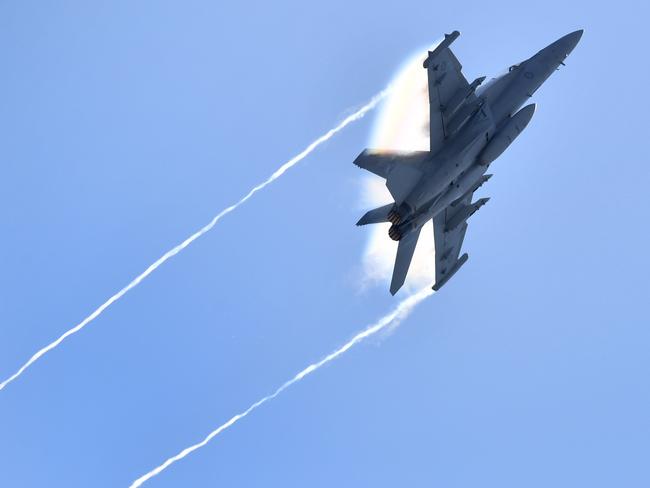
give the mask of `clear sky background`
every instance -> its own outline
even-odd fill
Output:
[[[0,375],[4,380],[38,349],[75,324],[154,261],[385,86],[408,56],[455,28],[463,33],[453,46],[468,79],[493,74],[529,56],[562,35],[582,27],[586,34],[567,62],[533,97],[539,108],[525,132],[493,167],[495,175],[479,192],[491,202],[471,220],[465,246],[471,259],[446,287],[422,304],[397,331],[359,346],[258,411],[146,485],[160,487],[396,487],[646,487],[650,485],[650,363],[648,189],[647,10],[643,2],[348,2],[215,2],[191,1],[13,1],[0,4],[0,223]],[[163,267],[103,315],[0,392],[0,487],[123,487],[266,394],[392,308],[401,298],[390,296],[386,285],[360,290],[361,260],[369,233],[353,225],[365,210],[358,205],[362,172],[350,163],[369,141],[373,114],[346,130]]]

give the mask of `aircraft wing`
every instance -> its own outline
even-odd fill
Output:
[[[430,150],[434,152],[441,147],[442,143],[450,134],[449,123],[452,117],[463,105],[476,100],[474,89],[482,82],[484,78],[477,79],[470,85],[462,73],[462,66],[448,46],[460,35],[457,30],[451,34],[447,34],[444,39],[429,55],[424,64],[428,74],[428,85],[430,109]]]
[[[463,208],[471,205],[473,193],[470,193],[454,206],[449,206],[443,211],[438,214],[433,220],[433,225],[435,249],[435,264],[436,282],[433,288],[436,291],[446,283],[451,277],[464,263],[468,257],[466,253],[459,258],[460,252],[468,225],[465,220],[453,229],[449,229],[450,224],[453,224],[453,216]]]

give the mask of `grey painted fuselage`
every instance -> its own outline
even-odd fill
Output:
[[[521,108],[535,92],[558,68],[580,40],[583,32],[579,30],[562,37],[523,62],[512,66],[503,74],[482,85],[484,78],[479,78],[469,85],[461,72],[461,65],[448,47],[459,36],[458,32],[447,35],[444,41],[431,53],[423,65],[428,70],[430,111],[430,151],[404,154],[364,151],[354,163],[387,179],[387,186],[395,201],[393,205],[371,210],[359,221],[358,225],[390,221],[392,225],[388,233],[392,239],[400,241],[391,290],[394,294],[403,283],[421,227],[430,219],[434,219],[436,246],[436,289],[443,285],[466,260],[468,256],[458,257],[465,231],[467,218],[485,203],[487,198],[471,203],[472,193],[492,175],[485,175],[491,162],[498,158],[527,125],[534,113],[535,104]],[[460,226],[458,236],[451,233]]]
[[[406,230],[413,219],[420,221],[419,216],[424,212],[428,217],[425,221],[436,215],[447,206],[433,204],[448,192],[449,204],[464,195],[481,176],[486,173],[491,160],[479,165],[478,157],[490,142],[496,133],[517,111],[561,64],[579,41],[582,31],[577,31],[561,38],[522,63],[513,66],[504,74],[477,89],[474,105],[478,110],[449,140],[422,165],[426,169],[424,175],[398,208],[402,223],[400,227]],[[461,178],[474,166],[473,177]],[[459,180],[463,180],[461,186],[455,185]],[[534,104],[530,116],[534,113]]]

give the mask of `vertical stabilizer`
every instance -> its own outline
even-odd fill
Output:
[[[399,241],[390,289],[391,294],[394,295],[401,288],[405,281],[420,233],[421,227],[412,232],[408,233]]]

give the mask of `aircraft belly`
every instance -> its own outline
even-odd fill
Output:
[[[445,168],[440,168],[440,170],[424,178],[413,190],[405,200],[413,211],[419,210],[425,205],[431,202],[431,200],[441,193],[449,182],[448,171],[444,171]]]

